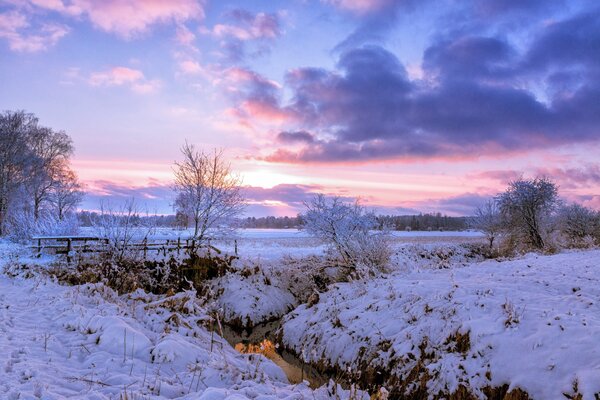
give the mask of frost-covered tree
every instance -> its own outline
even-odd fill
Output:
[[[187,215],[194,230],[193,237],[199,244],[215,236],[220,236],[231,232],[232,221],[242,213],[246,203],[241,193],[241,181],[240,177],[232,173],[230,165],[225,159],[223,151],[215,151],[211,153],[196,150],[192,144],[186,143],[181,149],[183,160],[175,163],[174,169],[176,198],[174,206],[177,213]]]
[[[521,179],[511,182],[506,191],[498,196],[498,205],[507,230],[528,245],[538,249],[543,249],[545,245],[545,230],[549,225],[551,215],[559,204],[557,185],[547,178],[536,178],[531,180]]]
[[[69,159],[73,151],[71,139],[63,132],[58,132],[39,125],[38,120],[34,115],[23,111],[6,111],[0,114],[0,237],[7,234],[18,235],[26,235],[26,232],[40,232],[51,233],[51,225],[57,225],[57,229],[64,231],[61,215],[62,211],[56,209],[56,203],[52,200],[58,191],[62,191],[76,179],[75,174],[69,174]],[[71,197],[71,210],[76,204],[81,196]]]
[[[302,216],[304,223],[304,229],[311,235],[320,239],[330,246],[348,267],[356,269],[364,267],[370,272],[384,268],[389,261],[391,255],[386,231],[375,232],[379,225],[375,214],[369,211],[358,201],[348,202],[339,197],[327,197],[318,193],[314,198],[305,203],[306,211]]]
[[[0,114],[0,236],[7,234],[7,226],[10,207],[15,203],[17,194],[23,194],[19,189],[26,180],[31,164],[32,155],[27,142],[27,134],[37,125],[37,121],[33,115],[21,111],[17,112],[11,112],[7,111]]]
[[[490,250],[493,249],[495,239],[501,234],[503,227],[503,223],[497,201],[494,199],[490,199],[481,206],[476,209],[474,218],[473,219],[473,226],[484,234],[489,243]]]

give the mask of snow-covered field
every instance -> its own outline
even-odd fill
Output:
[[[282,345],[316,367],[328,367],[332,377],[343,375],[342,383],[357,382],[370,389],[381,384],[391,391],[391,400],[405,393],[417,397],[466,393],[482,398],[518,390],[535,399],[579,398],[596,400],[600,395],[600,250],[575,251],[549,256],[531,254],[515,260],[484,260],[474,244],[482,239],[476,235],[429,236],[426,241],[395,240],[392,267],[381,276],[363,281],[333,283],[337,270],[326,263],[321,244],[294,231],[270,230],[239,239],[240,259],[235,262],[236,271],[210,282],[208,304],[186,291],[170,297],[137,293],[121,295],[102,285],[62,286],[44,274],[27,272],[21,265],[46,264],[54,258],[28,258],[26,249],[0,240],[0,267],[8,265],[8,273],[0,273],[0,399],[122,398],[245,399],[297,399],[362,398],[332,387],[313,390],[305,383],[291,385],[279,367],[261,355],[240,354],[209,328],[210,313],[216,310],[225,321],[254,325],[284,317],[278,337]]]

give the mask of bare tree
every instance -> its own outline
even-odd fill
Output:
[[[53,199],[57,192],[65,194],[65,188],[72,188],[74,174],[70,172],[69,159],[73,151],[72,141],[66,133],[39,126],[37,117],[23,111],[7,111],[0,114],[0,237],[9,233],[13,236],[23,235],[27,232],[51,232],[53,226],[60,230],[71,229],[71,224],[63,223],[64,201],[61,201],[61,209],[56,217],[53,209],[56,204]],[[72,202],[82,196],[78,195],[69,200],[72,209],[77,204]]]
[[[61,221],[70,213],[74,212],[79,204],[80,204],[84,195],[83,187],[79,182],[75,173],[69,168],[62,168],[58,173],[56,183],[53,185],[49,201],[54,207],[58,220]]]
[[[485,235],[489,243],[490,250],[493,250],[494,241],[500,234],[502,232],[503,226],[502,220],[499,208],[496,200],[491,199],[476,209],[473,221],[474,227]]]
[[[498,196],[498,204],[504,220],[510,232],[514,233],[527,244],[538,249],[543,249],[545,245],[544,236],[544,230],[549,224],[550,216],[559,203],[557,186],[547,178],[538,178],[531,180],[521,179],[511,182],[507,190]]]
[[[73,151],[72,139],[64,132],[60,131],[55,131],[49,128],[38,126],[28,134],[28,138],[29,147],[33,153],[31,173],[27,182],[32,195],[34,219],[39,219],[41,210],[44,205],[50,203],[50,198],[53,190],[57,185],[61,184],[61,178],[68,177],[68,168],[69,159]]]
[[[340,256],[345,265],[355,270],[364,266],[370,274],[376,269],[382,269],[389,261],[391,255],[385,230],[375,234],[374,230],[378,228],[379,224],[373,212],[367,211],[365,207],[361,205],[359,201],[347,202],[339,197],[328,197],[318,193],[311,201],[305,203],[306,211],[302,217],[304,221],[304,229],[310,234],[324,241]]]
[[[233,219],[241,214],[245,206],[245,201],[241,194],[241,179],[232,173],[229,163],[225,160],[223,151],[215,151],[211,153],[196,150],[192,144],[186,143],[181,149],[183,160],[175,163],[174,169],[176,198],[174,206],[177,213],[187,215],[193,225],[194,231],[193,237],[199,244],[217,235],[221,235],[231,230],[231,223]]]

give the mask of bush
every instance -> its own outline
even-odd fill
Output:
[[[566,241],[568,246],[573,247],[587,247],[592,244],[597,222],[597,214],[593,211],[585,207],[578,204],[563,206],[559,211],[557,217],[557,222],[558,228]]]
[[[11,215],[8,222],[10,238],[15,241],[20,241],[27,240],[34,236],[63,236],[77,234],[79,227],[78,221],[75,214],[68,214],[61,220],[49,213],[44,213],[35,219],[32,211],[25,210],[21,210]]]
[[[352,203],[343,201],[340,197],[327,198],[319,194],[309,202],[305,204],[307,210],[303,217],[305,230],[312,235],[322,240],[330,246],[330,250],[338,256],[346,267],[350,268],[352,277],[362,277],[366,275],[371,275],[378,271],[382,271],[390,261],[391,251],[386,230],[375,232],[379,225],[374,213],[368,211],[357,201]]]
[[[517,247],[521,247],[526,250],[531,248],[541,250],[547,246],[546,239],[548,239],[551,227],[551,217],[559,203],[557,186],[547,178],[538,178],[531,180],[522,179],[511,182],[505,192],[500,194],[497,199],[504,229],[510,237],[509,241],[513,242]]]

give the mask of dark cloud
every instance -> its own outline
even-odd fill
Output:
[[[284,143],[310,143],[314,142],[314,137],[311,133],[304,131],[295,131],[291,132],[286,131],[280,132],[277,136],[277,141]]]
[[[566,68],[570,69],[583,67],[597,72],[600,68],[600,8],[596,8],[566,20],[550,23],[537,37],[527,52],[525,61],[526,65],[534,71],[553,68]]]
[[[539,13],[542,11],[550,11],[561,8],[565,2],[564,0],[555,0],[551,1],[543,0],[475,0],[473,5],[477,13],[481,14],[487,17],[499,17],[497,15],[526,13],[530,15]]]
[[[435,75],[442,75],[443,79],[447,80],[451,79],[458,80],[481,78],[494,81],[506,78],[514,74],[514,67],[511,62],[516,58],[516,52],[505,40],[494,37],[460,36],[449,40],[441,40],[435,43],[425,51],[423,64],[423,68],[429,73]]]
[[[304,148],[292,150],[282,147],[266,158],[272,161],[309,162],[365,161],[375,159],[452,158],[499,154],[503,152],[548,148],[568,143],[580,143],[600,140],[600,63],[600,14],[596,11],[587,11],[565,20],[548,24],[534,36],[527,49],[519,50],[504,37],[490,35],[461,34],[438,37],[423,54],[423,79],[410,79],[404,66],[394,54],[380,46],[364,46],[341,53],[335,69],[300,68],[289,71],[285,79],[286,87],[292,94],[290,102],[281,103],[280,87],[270,87],[247,98],[260,106],[255,114],[246,106],[246,119],[255,116],[277,117],[286,124],[287,132],[311,132],[300,140],[291,140],[295,136],[281,135],[280,143],[304,143]]]

